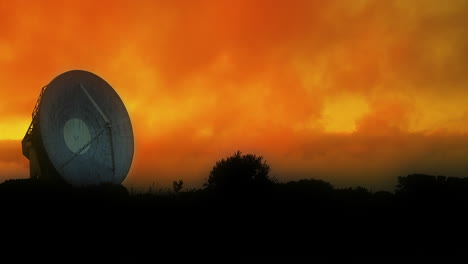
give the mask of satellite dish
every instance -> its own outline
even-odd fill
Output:
[[[134,140],[131,122],[127,111],[121,99],[111,86],[99,76],[86,71],[75,70],[61,74],[42,89],[32,115],[32,121],[22,142],[23,153],[30,161],[30,178],[61,180],[76,186],[91,185],[106,183],[120,184],[126,178],[132,162],[134,149]]]

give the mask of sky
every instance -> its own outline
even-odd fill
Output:
[[[311,0],[163,1],[12,1],[0,0],[0,153],[0,180],[29,177],[29,162],[21,153],[21,141],[31,121],[31,113],[41,88],[64,71],[79,69],[94,72],[112,85],[124,102],[131,117],[135,136],[135,155],[130,173],[124,182],[125,186],[164,185],[182,178],[189,186],[200,187],[216,161],[237,151],[262,155],[272,167],[271,174],[280,181],[314,178],[326,180],[337,186],[362,186],[378,189],[392,188],[397,177],[413,173],[441,174],[458,177],[468,177],[468,0],[461,0],[315,1]]]

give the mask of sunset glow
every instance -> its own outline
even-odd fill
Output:
[[[31,120],[31,113],[41,88],[62,72],[78,68],[94,72],[112,85],[124,102],[131,116],[135,137],[135,159],[124,185],[166,184],[170,181],[181,179],[193,186],[200,186],[217,160],[239,150],[264,156],[272,168],[272,174],[282,180],[314,177],[339,185],[360,185],[385,188],[394,183],[395,177],[416,172],[468,177],[468,0],[323,1],[300,0],[284,1],[249,0],[227,1],[0,1],[0,181],[15,177],[29,177],[28,161],[21,153],[21,141]]]

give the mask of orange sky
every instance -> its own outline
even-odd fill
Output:
[[[41,88],[62,72],[77,68],[92,71],[110,83],[125,102],[133,122],[136,143],[134,163],[124,185],[131,186],[152,183],[163,185],[175,179],[183,179],[193,186],[200,186],[217,159],[239,150],[263,155],[272,166],[272,174],[282,181],[311,177],[323,179],[340,186],[362,185],[374,188],[385,188],[395,183],[396,176],[417,172],[458,176],[468,176],[468,8],[468,2],[463,0],[325,1],[300,0],[284,1],[259,0],[215,1],[0,1],[0,180],[28,176],[28,160],[21,155],[21,140],[31,120],[31,112]]]

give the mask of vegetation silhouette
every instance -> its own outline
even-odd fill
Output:
[[[181,191],[183,187],[183,182],[184,181],[180,180],[177,182],[178,181],[173,181],[173,189],[175,193],[177,193]]]
[[[176,245],[177,251],[206,250],[233,255],[337,254],[424,255],[464,253],[468,247],[465,238],[468,234],[468,178],[461,178],[415,174],[399,177],[394,191],[372,191],[363,187],[337,188],[325,181],[317,179],[304,179],[286,182],[279,182],[270,176],[270,167],[261,155],[243,154],[239,151],[230,156],[217,161],[202,189],[183,189],[183,180],[173,181],[172,190],[161,192],[127,192],[123,186],[105,185],[76,188],[67,185],[34,180],[10,180],[0,184],[0,198],[4,215],[15,216],[17,221],[28,219],[28,226],[35,230],[39,225],[41,229],[52,230],[59,223],[82,230],[86,235],[102,234],[103,230],[117,230],[135,236],[128,245],[143,248],[147,245],[141,241],[151,241],[151,247],[169,251]],[[117,243],[118,239],[109,239],[106,243]],[[34,225],[30,225],[30,219],[34,219]]]
[[[272,187],[275,181],[269,174],[270,172],[270,167],[262,156],[258,156],[253,154],[249,154],[243,155],[239,150],[231,156],[216,162],[210,173],[206,183],[204,184],[205,190],[217,193],[217,195],[228,196],[232,197],[232,196],[241,194],[243,196],[266,191]]]

